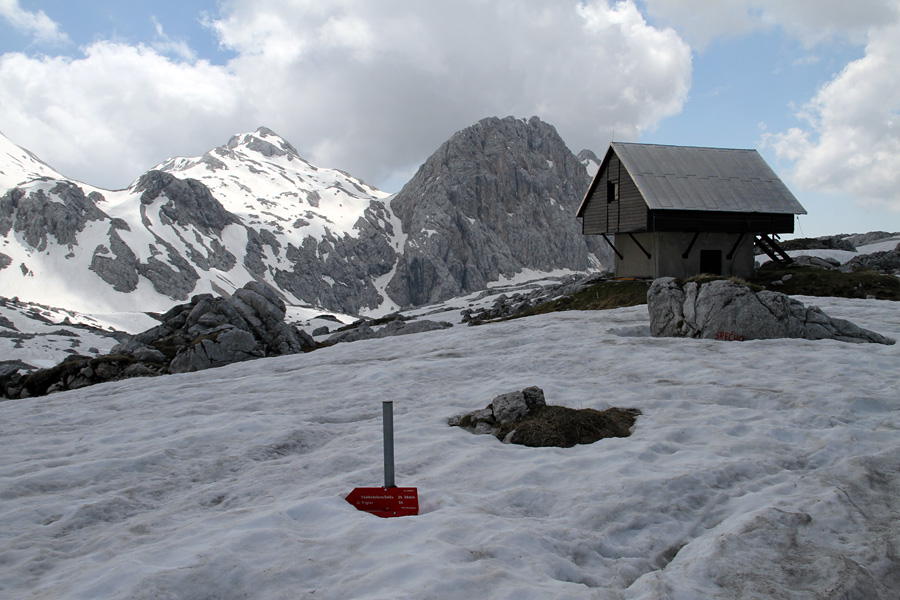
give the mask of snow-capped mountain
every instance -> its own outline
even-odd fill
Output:
[[[0,191],[4,191],[37,178],[46,177],[54,179],[63,179],[61,175],[31,152],[16,145],[7,138],[0,131]]]
[[[585,170],[550,126],[535,119],[525,122],[509,118],[487,119],[453,137],[468,140],[483,138],[497,151],[478,153],[467,147],[444,178],[453,189],[435,185],[435,179],[413,179],[396,198],[338,170],[315,167],[302,158],[291,144],[267,128],[233,136],[229,142],[198,157],[174,157],[149,170],[125,190],[110,191],[68,180],[27,151],[2,138],[0,143],[0,295],[88,312],[160,311],[197,293],[230,293],[252,280],[264,280],[280,290],[288,304],[317,306],[350,314],[385,312],[472,291],[525,270],[587,270],[600,267],[599,252],[590,260],[573,211],[589,181]],[[496,183],[494,194],[458,194],[459,189],[477,188],[484,179]],[[423,247],[453,247],[453,252],[426,252],[428,271],[423,280]],[[523,239],[544,247],[540,252],[518,253]],[[440,223],[424,214],[433,209],[442,216],[453,215],[454,222]],[[436,155],[457,147],[451,139]],[[543,216],[521,223],[524,213]],[[449,205],[458,200],[466,206],[448,209]]]
[[[338,307],[349,313],[381,305],[381,299],[371,281],[369,265],[340,265],[347,246],[355,247],[360,234],[377,226],[385,249],[389,250],[390,218],[382,201],[387,195],[345,174],[329,169],[318,169],[300,158],[291,145],[266,128],[234,137],[227,144],[197,158],[173,158],[145,174],[125,190],[109,191],[66,180],[22,150],[7,182],[34,173],[40,177],[9,189],[0,202],[0,261],[7,267],[0,271],[2,293],[93,312],[160,310],[195,293],[232,291],[253,279],[265,279],[283,291],[290,303]]]

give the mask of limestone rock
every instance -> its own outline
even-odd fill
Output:
[[[169,365],[169,373],[179,373],[195,371],[221,366],[260,357],[256,338],[251,333],[226,325],[206,338],[202,339],[192,345],[182,348]]]
[[[655,280],[648,292],[648,305],[651,335],[658,337],[683,337],[740,341],[758,339],[789,338],[818,339],[834,339],[848,342],[894,344],[895,340],[861,328],[846,320],[831,318],[815,306],[807,307],[802,303],[784,294],[765,290],[755,293],[747,286],[731,280],[716,280],[701,284],[693,282],[683,284],[673,278],[668,277]]]
[[[386,291],[399,306],[426,304],[484,289],[487,282],[518,274],[524,269],[547,271],[563,268],[582,272],[596,267],[598,262],[610,265],[611,251],[599,242],[583,236],[574,214],[591,180],[582,162],[567,148],[553,127],[535,117],[528,120],[489,118],[455,134],[430,157],[390,204],[401,221],[406,240],[394,275]]]
[[[238,223],[239,219],[225,209],[204,184],[194,179],[180,179],[169,173],[161,171],[151,170],[139,179],[135,192],[141,193],[140,201],[143,206],[166,200],[159,210],[160,215],[183,227],[192,226],[205,233],[221,235],[222,230],[229,224]]]
[[[536,386],[531,386],[521,390],[498,395],[485,408],[451,418],[448,423],[453,426],[460,426],[474,433],[491,433],[498,436],[502,426],[507,426],[546,406],[543,390]]]
[[[97,201],[102,201],[103,197],[97,192],[85,195],[81,187],[70,181],[46,181],[53,184],[48,191],[41,187],[27,191],[21,188],[13,188],[0,197],[0,236],[6,236],[12,230],[22,238],[29,247],[39,252],[47,250],[49,241],[54,241],[62,247],[77,243],[77,234],[84,230],[88,222],[101,221],[109,218],[96,205]]]
[[[867,269],[889,274],[900,274],[900,243],[892,250],[856,256],[842,266],[842,270],[847,272],[860,269]]]
[[[546,405],[543,391],[535,385],[521,391],[513,392],[497,396],[491,403],[490,408],[493,414],[494,421],[500,425],[506,425],[520,419],[535,410]]]
[[[286,307],[278,292],[264,283],[253,281],[226,298],[205,294],[193,296],[189,303],[175,306],[160,316],[160,324],[113,347],[109,355],[93,358],[72,356],[58,366],[21,376],[12,367],[0,373],[0,390],[8,397],[32,397],[55,391],[80,388],[105,381],[141,376],[190,372],[257,358],[295,353],[316,348],[315,341],[307,334],[284,322]]]

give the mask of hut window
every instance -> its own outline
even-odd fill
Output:
[[[611,181],[607,180],[607,202],[611,203],[619,200],[619,187],[618,182]]]

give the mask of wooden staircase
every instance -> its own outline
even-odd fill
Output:
[[[780,265],[785,265],[795,262],[780,246],[775,239],[775,236],[771,236],[767,234],[761,234],[756,236],[755,243],[759,248],[775,262]]]

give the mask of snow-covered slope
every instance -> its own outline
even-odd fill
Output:
[[[182,179],[191,178],[203,182],[226,210],[242,219],[245,224],[286,234],[285,239],[299,247],[308,235],[320,240],[326,234],[357,236],[359,231],[353,227],[362,218],[373,200],[382,200],[390,196],[341,171],[314,166],[302,159],[292,145],[269,129],[260,127],[256,132],[236,135],[226,144],[195,158],[174,157],[152,169],[169,172]]]
[[[136,333],[154,326],[158,322],[143,313],[123,313],[111,315],[87,315],[71,311],[0,297],[0,363],[19,361],[33,368],[48,368],[56,365],[72,354],[95,356],[107,353],[119,340],[115,337],[118,332]]]
[[[383,201],[389,196],[340,171],[316,168],[299,157],[293,147],[268,129],[260,128],[256,132],[234,136],[229,143],[200,157],[171,159],[141,177],[125,190],[110,191],[63,179],[33,156],[9,143],[4,178],[13,186],[0,201],[0,293],[87,312],[162,310],[197,293],[229,293],[252,279],[264,279],[281,290],[289,303],[327,306],[353,313],[379,307],[385,300],[372,281],[391,269],[396,259],[391,242],[393,217]]]
[[[62,179],[63,177],[51,167],[42,161],[31,152],[16,145],[0,132],[0,192],[40,177],[47,177],[55,179]]]
[[[900,586],[900,520],[900,384],[900,346],[779,339],[738,343],[649,337],[646,306],[609,311],[557,313],[485,326],[343,344],[311,353],[245,363],[184,375],[111,383],[43,398],[0,402],[0,588],[5,598],[36,599],[188,598],[443,599],[777,599],[838,598],[894,599]],[[548,402],[578,408],[635,407],[642,411],[631,436],[568,449],[511,446],[446,425],[447,417],[483,407],[496,395],[532,385],[544,388]],[[387,520],[357,511],[343,499],[355,487],[382,484],[381,400],[394,401],[397,484],[418,487],[421,515]],[[896,338],[900,335],[900,312],[887,301],[802,298],[835,315]]]

